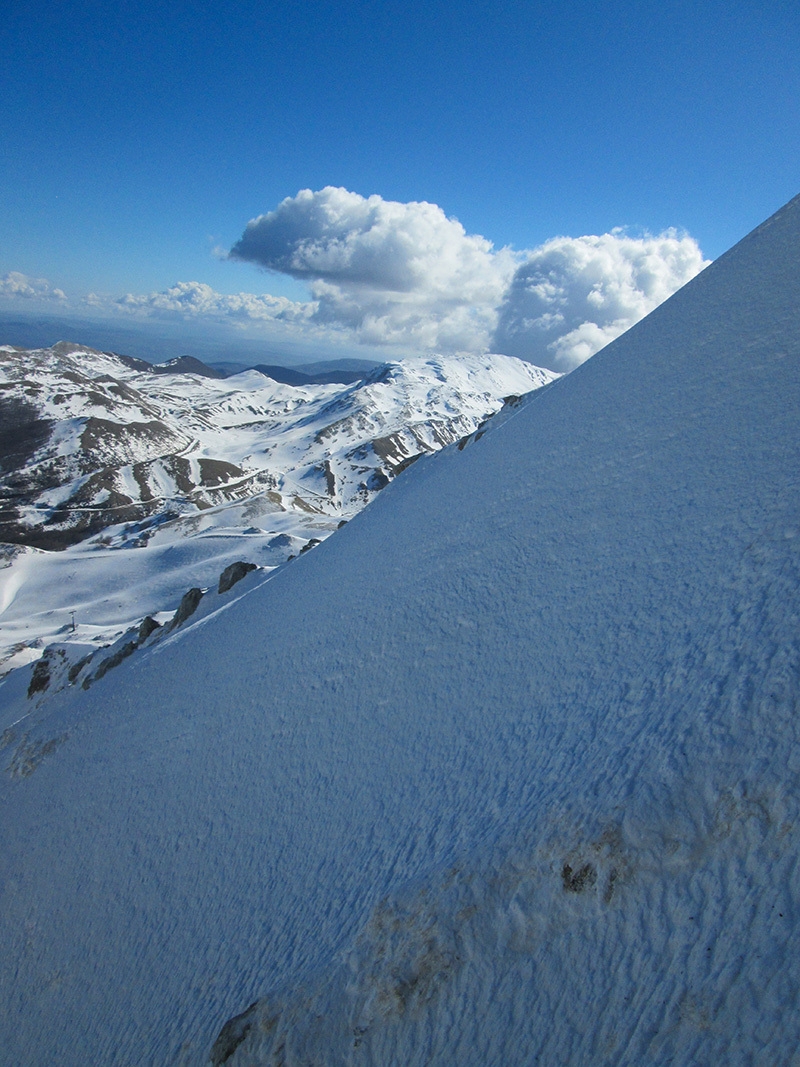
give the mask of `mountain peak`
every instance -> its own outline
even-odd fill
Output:
[[[195,374],[207,378],[219,380],[225,379],[226,375],[223,371],[210,367],[195,357],[188,355],[183,355],[173,358],[161,364],[153,365],[151,369],[155,373],[161,374],[166,373]]]

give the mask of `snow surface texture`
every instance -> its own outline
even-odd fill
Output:
[[[2,924],[0,1048],[7,1064],[378,1064],[796,1064],[800,989],[800,603],[800,327],[800,197],[607,349],[466,445],[420,461],[333,538],[269,579],[249,575],[218,610],[185,625],[84,690],[60,693],[36,721],[13,725],[8,760],[26,731],[28,746],[51,746],[28,776],[3,773]]]
[[[510,395],[528,392],[553,380],[556,375],[507,356],[417,358],[384,365],[353,386],[286,386],[251,370],[223,380],[147,369],[144,363],[63,343],[46,350],[0,349],[0,420],[12,418],[14,430],[0,433],[0,466],[5,476],[0,498],[0,538],[18,546],[0,546],[0,671],[38,659],[45,644],[68,642],[68,656],[108,643],[146,615],[173,610],[187,588],[211,586],[225,567],[240,558],[271,569],[327,536],[366,505],[415,455],[432,452],[468,434]]]

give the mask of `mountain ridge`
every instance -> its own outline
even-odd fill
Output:
[[[0,349],[0,406],[5,434],[0,431],[0,541],[51,551],[44,557],[10,553],[0,574],[1,615],[0,657],[6,668],[36,657],[43,640],[63,640],[77,613],[79,639],[103,645],[146,615],[173,609],[188,587],[209,585],[225,567],[241,558],[271,569],[337,530],[419,454],[429,453],[470,433],[486,416],[501,407],[505,394],[539,387],[555,376],[508,357],[424,358],[383,365],[352,384],[286,386],[252,371],[225,378],[187,373],[187,363],[161,368],[64,342],[48,350]],[[120,582],[139,588],[139,613],[128,594],[115,614],[113,587]],[[53,558],[52,550],[67,551],[65,559]]]

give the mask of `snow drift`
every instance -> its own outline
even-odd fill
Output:
[[[337,535],[269,580],[244,580],[223,606],[119,665],[85,692],[66,691],[3,734],[11,762],[23,744],[41,757],[27,776],[4,775],[0,975],[6,999],[0,1043],[8,1063],[424,1064],[791,1062],[800,1043],[800,871],[797,864],[800,809],[800,509],[799,197],[607,349],[467,443],[421,460]]]

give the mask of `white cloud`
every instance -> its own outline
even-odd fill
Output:
[[[621,230],[602,235],[573,238],[556,238],[535,249],[518,268],[501,305],[493,345],[497,350],[561,372],[571,370],[640,320],[707,265],[695,240],[670,230],[658,236],[628,237]]]
[[[66,302],[67,298],[62,289],[52,287],[46,279],[40,278],[34,278],[13,270],[0,277],[0,297],[11,299]]]
[[[315,309],[315,305],[295,302],[283,297],[242,293],[231,295],[220,294],[204,283],[192,281],[178,283],[166,290],[143,295],[128,294],[115,301],[115,307],[131,313],[190,319],[205,318],[226,322],[251,323],[300,323],[310,319]]]
[[[392,203],[376,195],[366,198],[341,188],[327,187],[316,193],[306,189],[251,222],[229,255],[309,282],[315,303],[309,321],[366,343],[448,351],[493,349],[560,370],[572,369],[636,322],[699,272],[706,263],[694,239],[669,231],[656,237],[632,238],[620,231],[576,238],[556,238],[528,253],[497,250],[484,237],[467,234],[462,225],[431,203]]]
[[[366,198],[342,188],[327,187],[319,191],[303,190],[249,223],[228,256],[304,281],[310,289],[310,300],[251,293],[225,295],[198,281],[180,282],[165,290],[110,299],[89,293],[81,305],[102,313],[223,324],[283,340],[361,344],[416,352],[498,351],[561,371],[572,369],[638,321],[701,270],[705,262],[694,239],[670,230],[658,236],[630,237],[620,230],[598,236],[553,239],[531,251],[496,250],[485,237],[467,233],[461,223],[427,202],[398,203],[374,195]],[[63,292],[44,281],[13,272],[0,279],[0,297],[67,302]]]
[[[334,330],[343,329],[362,342],[374,344],[399,344],[422,349],[486,349],[495,324],[496,309],[519,261],[509,249],[495,250],[486,238],[467,234],[460,222],[446,216],[439,206],[425,202],[397,203],[374,195],[367,198],[340,188],[328,187],[320,191],[304,190],[281,203],[276,210],[251,221],[230,256],[309,281],[316,308],[313,317],[316,323]]]

